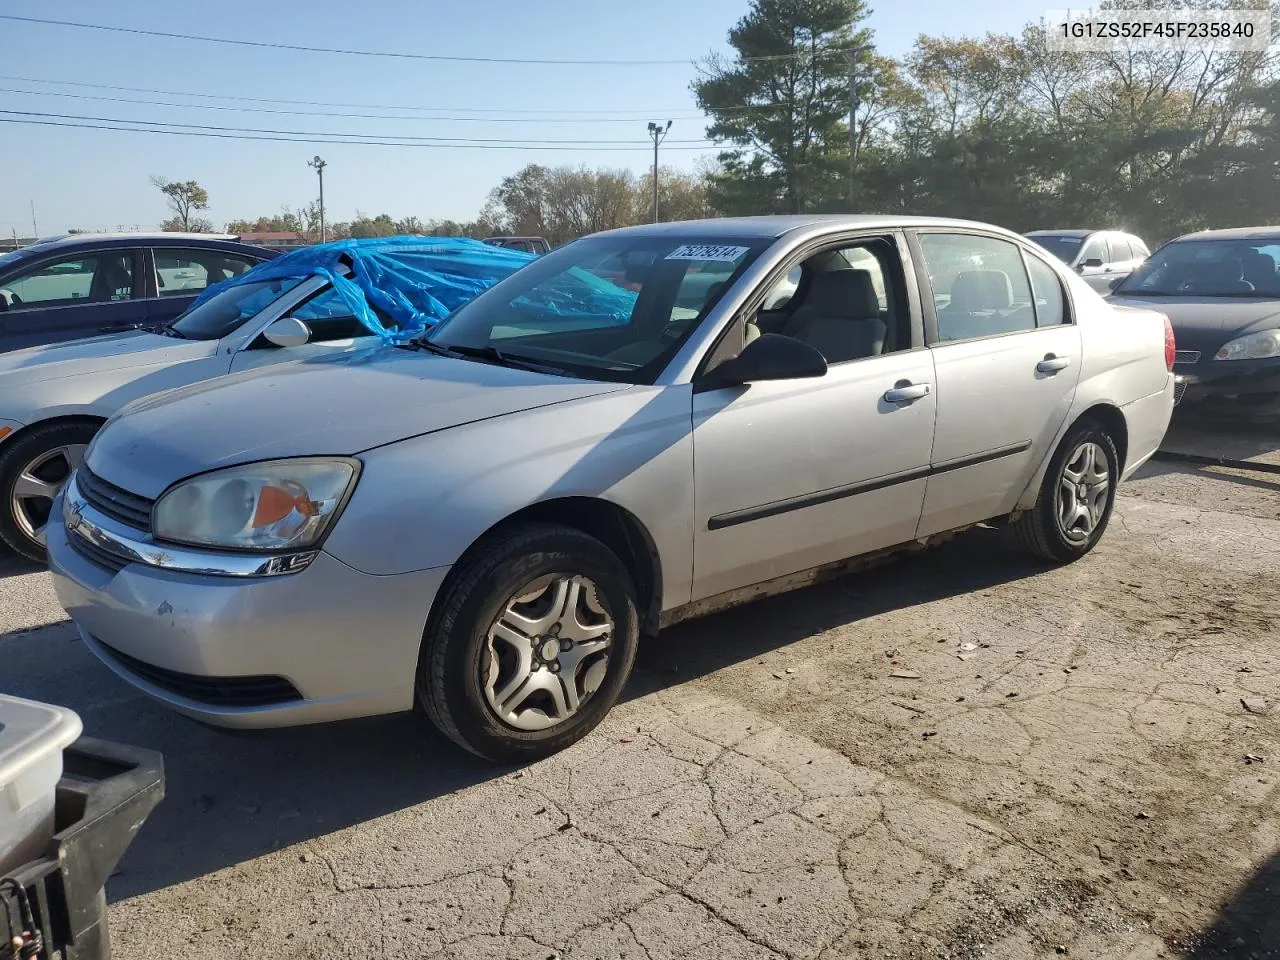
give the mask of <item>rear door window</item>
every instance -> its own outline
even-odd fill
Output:
[[[1022,253],[1016,245],[1004,240],[979,235],[930,233],[921,235],[920,241],[937,311],[938,337],[940,341],[962,340],[1032,330],[1038,324]]]
[[[157,291],[160,297],[188,296],[198,293],[208,286],[241,274],[256,265],[256,261],[243,256],[210,249],[189,249],[155,248],[154,253]]]

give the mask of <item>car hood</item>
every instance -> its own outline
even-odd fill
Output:
[[[307,455],[352,455],[403,439],[542,406],[626,389],[630,385],[573,379],[388,347],[375,347],[347,354],[267,367],[180,388],[130,403],[98,434],[87,456],[88,467],[108,481],[140,495],[154,498],[176,480],[215,468],[248,462]]]
[[[1198,350],[1203,354],[1213,354],[1224,343],[1241,335],[1280,326],[1280,302],[1274,299],[1208,298],[1189,299],[1185,297],[1126,297],[1118,295],[1109,299],[1110,303],[1119,306],[1143,307],[1161,312],[1168,316],[1173,327],[1178,348]]]
[[[201,355],[209,353],[210,345],[202,341],[188,341],[135,330],[0,353],[0,388],[8,388],[22,384],[73,376],[79,376],[133,366],[143,366],[186,358],[195,353]]]

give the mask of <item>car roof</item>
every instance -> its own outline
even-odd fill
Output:
[[[1172,242],[1178,242],[1192,240],[1235,240],[1239,241],[1254,240],[1280,241],[1280,226],[1258,226],[1199,231],[1185,234],[1176,238]]]
[[[944,227],[993,231],[1012,237],[1019,236],[1004,228],[981,222],[947,218],[913,216],[833,214],[777,215],[678,221],[632,226],[604,232],[596,236],[634,235],[639,236],[685,236],[774,239],[792,232],[820,227],[835,229],[878,229]]]
[[[1031,231],[1024,235],[1030,237],[1050,235],[1080,237],[1084,237],[1101,232],[1109,232],[1091,229],[1070,228],[1066,229],[1046,229]]]
[[[277,251],[242,242],[234,235],[156,231],[158,232],[87,233],[47,238],[9,252],[6,263],[54,254],[115,247],[150,246],[168,246],[201,247],[253,253],[261,259],[269,259],[277,255]]]

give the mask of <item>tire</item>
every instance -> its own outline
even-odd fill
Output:
[[[48,518],[47,507],[52,507],[52,496],[35,495],[35,481],[43,483],[48,491],[56,493],[83,457],[84,451],[98,429],[96,424],[77,422],[49,424],[30,429],[0,449],[0,540],[22,556],[41,564],[47,560],[43,537],[43,526]]]
[[[1035,555],[1055,563],[1069,563],[1087,554],[1101,538],[1107,527],[1113,508],[1120,473],[1119,458],[1114,440],[1100,423],[1088,418],[1075,424],[1067,433],[1051,460],[1034,506],[1016,519],[1011,527],[1022,546]],[[1066,490],[1068,470],[1075,475],[1091,450],[1094,465],[1106,464],[1106,485],[1104,491],[1087,482],[1088,496],[1082,496],[1079,483],[1073,493]],[[1084,507],[1087,502],[1093,504],[1083,517],[1071,508],[1074,504]],[[1098,474],[1097,466],[1082,477],[1082,481]],[[1066,525],[1064,518],[1075,514],[1075,522]]]
[[[416,678],[416,701],[436,727],[456,743],[483,758],[502,763],[527,763],[550,755],[581,739],[601,721],[620,696],[632,669],[640,636],[634,580],[618,557],[594,537],[566,526],[536,522],[508,530],[477,546],[454,572],[437,602],[424,634]],[[552,623],[557,606],[574,610]],[[546,718],[556,719],[553,724],[535,730]],[[577,698],[577,709],[570,713],[566,706]]]

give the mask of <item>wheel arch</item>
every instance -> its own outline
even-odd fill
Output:
[[[1035,503],[1040,491],[1047,468],[1060,447],[1064,438],[1071,429],[1084,420],[1092,420],[1101,424],[1111,436],[1115,444],[1119,463],[1118,477],[1123,476],[1125,464],[1127,460],[1129,439],[1128,425],[1124,414],[1120,407],[1111,402],[1099,401],[1086,408],[1073,418],[1065,420],[1053,442],[1047,449],[1041,462],[1016,505],[1015,512],[1030,509]]]
[[[52,426],[58,426],[80,424],[92,426],[99,428],[106,423],[108,417],[86,413],[73,413],[54,416],[42,419],[26,424],[5,437],[0,442],[0,455],[7,451],[15,441],[27,436],[37,430]]]
[[[635,581],[642,635],[657,634],[662,603],[662,579],[661,560],[655,541],[646,527],[631,511],[611,501],[589,496],[571,496],[540,501],[522,508],[492,525],[473,541],[454,564],[438,595],[443,595],[453,574],[464,567],[464,561],[495,537],[516,526],[537,522],[554,523],[576,529],[599,540],[615,553],[631,573]]]

